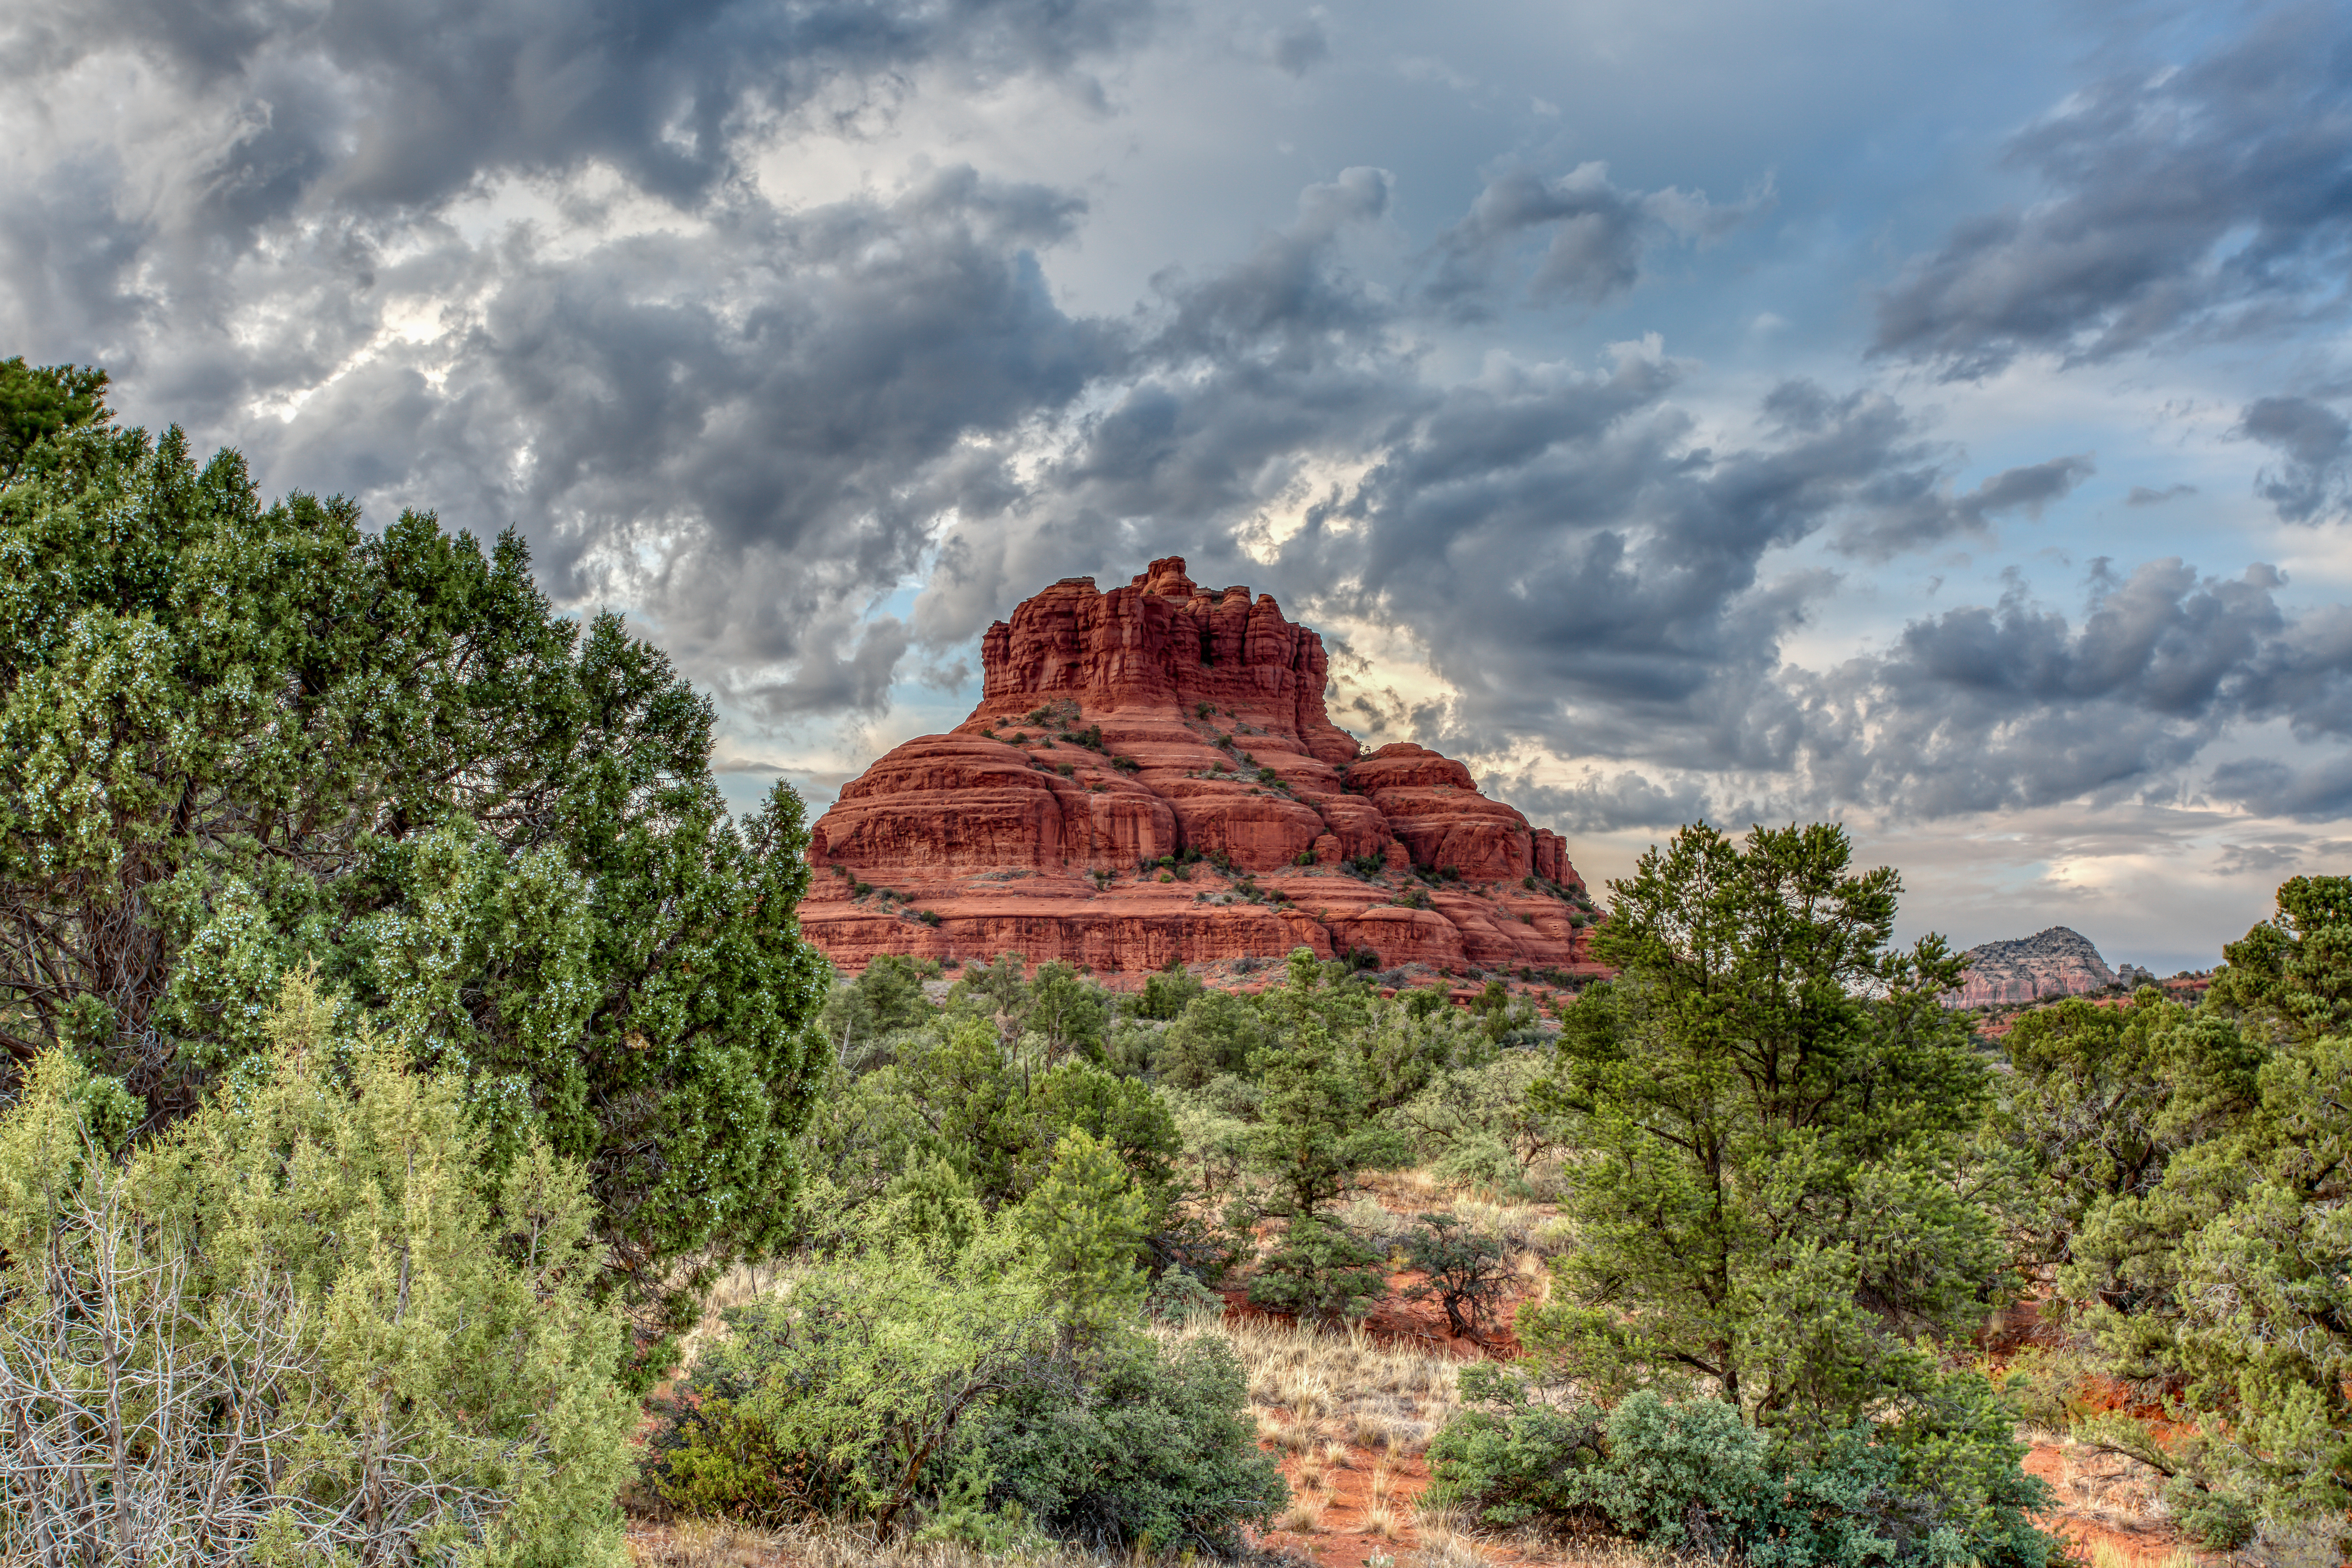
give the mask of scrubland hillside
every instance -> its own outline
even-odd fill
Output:
[[[1067,963],[930,964],[884,953],[843,982],[799,936],[808,835],[791,791],[732,817],[710,778],[711,710],[615,617],[578,626],[553,613],[512,538],[487,549],[415,513],[373,534],[342,500],[260,501],[238,459],[112,425],[96,373],[0,363],[0,1548],[2,1564],[835,1563],[1697,1560],[1773,1567],[2044,1568],[2078,1549],[2140,1563],[2181,1549],[2282,1566],[2338,1560],[2352,1498],[2352,878],[2293,879],[2193,1000],[2143,987],[2119,1006],[2075,999],[2024,1014],[1996,1041],[1943,1002],[1965,969],[1938,939],[1892,946],[1900,882],[1831,826],[1678,833],[1609,889],[1591,952],[1612,977],[1545,994],[1293,951],[1232,992],[1171,967],[1116,995]]]

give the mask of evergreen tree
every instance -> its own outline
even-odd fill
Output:
[[[609,616],[570,622],[533,587],[523,544],[509,533],[488,552],[413,512],[372,536],[350,501],[296,494],[264,507],[234,452],[198,465],[176,427],[157,439],[108,424],[89,373],[47,372],[35,397],[16,370],[0,378],[0,414],[28,446],[0,489],[0,1044],[13,1068],[60,1047],[138,1097],[149,1135],[194,1110],[207,1089],[267,1054],[262,1021],[284,975],[310,966],[419,1068],[458,1074],[495,1170],[536,1136],[588,1169],[608,1262],[604,1288],[625,1292],[650,1339],[692,1317],[701,1280],[726,1257],[772,1244],[790,1217],[793,1138],[812,1089],[803,1026],[822,996],[824,967],[793,921],[807,877],[801,802],[781,785],[748,821],[731,823],[709,771],[713,712],[658,653]]]
[[[1110,998],[1101,987],[1091,983],[1066,963],[1055,961],[1040,965],[1030,988],[1022,1024],[1024,1034],[1034,1036],[1042,1047],[1045,1062],[1050,1065],[1076,1056],[1091,1060],[1101,1059],[1103,1037],[1110,1014]]]
[[[1158,1215],[1113,1149],[1078,1127],[1060,1137],[1049,1169],[1016,1211],[1016,1223],[1034,1242],[1036,1258],[1066,1339],[1098,1342],[1135,1314],[1148,1281],[1139,1265],[1139,1248]]]
[[[1963,1194],[1958,1167],[1987,1100],[1987,1069],[1969,1048],[1966,1026],[1937,1004],[1964,967],[1932,936],[1906,953],[1888,947],[1900,880],[1890,868],[1855,874],[1843,831],[1819,826],[1753,832],[1742,847],[1707,826],[1686,828],[1619,883],[1595,954],[1622,972],[1569,1009],[1548,1103],[1571,1115],[1587,1157],[1570,1202],[1580,1244],[1554,1265],[1554,1299],[1525,1319],[1523,1337],[1562,1372],[1595,1390],[1714,1388],[1752,1421],[1786,1427],[1833,1426],[1935,1386],[1936,1367],[1915,1336],[1965,1330],[1999,1279],[2000,1249],[1989,1217]]]
[[[1267,1212],[1286,1222],[1282,1241],[1262,1263],[1250,1287],[1251,1300],[1281,1310],[1335,1320],[1361,1309],[1385,1287],[1378,1255],[1329,1220],[1327,1213],[1366,1170],[1389,1167],[1403,1159],[1407,1147],[1400,1135],[1374,1120],[1360,1054],[1344,1032],[1353,1021],[1352,999],[1333,994],[1308,949],[1292,952],[1286,984],[1262,1000],[1272,1037],[1253,1061],[1263,1092],[1249,1144],[1251,1163],[1274,1184]]]
[[[0,1395],[13,1420],[0,1445],[0,1561],[473,1561],[518,1568],[625,1563],[616,1493],[629,1473],[637,1408],[618,1384],[622,1322],[589,1300],[599,1248],[583,1171],[531,1140],[492,1178],[456,1075],[415,1073],[404,1053],[320,995],[308,974],[289,975],[259,1023],[271,1041],[226,1093],[120,1161],[105,1146],[132,1100],[59,1051],[44,1056],[0,1125]]]
[[[2001,1041],[2012,1068],[1989,1128],[1992,1140],[2024,1161],[2021,1259],[2040,1267],[2070,1261],[2074,1237],[2088,1213],[2105,1200],[2144,1194],[2158,1184],[2172,1156],[2241,1118],[2253,1104],[2259,1056],[2229,1023],[2213,1015],[2200,1017],[2145,987],[2128,1006],[2118,1008],[2074,997],[2025,1013]]]
[[[2180,1021],[2158,1037],[2168,1102],[2157,1133],[2179,1144],[2156,1182],[2120,1188],[2090,1205],[2059,1280],[2118,1374],[2168,1391],[2174,1422],[2194,1426],[2191,1438],[2161,1442],[2129,1419],[2109,1418],[2091,1433],[2177,1476],[2167,1498],[2190,1531],[2210,1544],[2232,1547],[2255,1533],[2339,1556],[2348,1544],[2345,1511],[2352,1503],[2352,878],[2294,878],[2278,889],[2278,915],[2231,945],[2199,1018]]]

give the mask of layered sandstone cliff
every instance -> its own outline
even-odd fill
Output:
[[[1173,557],[1107,594],[1082,577],[1052,584],[983,637],[984,691],[976,711],[952,732],[902,744],[849,784],[813,829],[810,855],[819,872],[801,914],[805,934],[846,970],[884,952],[977,960],[1016,950],[1034,962],[1061,958],[1111,974],[1236,957],[1276,957],[1302,943],[1326,957],[1368,951],[1384,967],[1417,962],[1445,969],[1584,967],[1588,900],[1560,837],[1480,793],[1464,765],[1413,744],[1367,753],[1326,715],[1327,658],[1318,635],[1286,620],[1271,595],[1197,587]]]
[[[2053,927],[2028,938],[1988,942],[1967,951],[1972,964],[1961,987],[1947,995],[1947,1005],[1967,1007],[2021,1003],[2098,992],[2119,982],[2090,941],[2069,928]]]

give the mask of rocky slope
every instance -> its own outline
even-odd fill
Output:
[[[1955,1006],[1976,1006],[2030,1002],[2044,997],[2071,995],[2100,991],[2118,981],[2091,942],[2070,928],[2053,927],[2024,939],[1989,942],[1967,951],[1972,962],[1963,987],[1948,994],[1947,1001]]]
[[[1327,656],[1317,633],[1286,621],[1271,595],[1197,587],[1172,557],[1106,594],[1088,578],[1065,579],[1031,598],[983,637],[984,693],[973,714],[951,732],[902,744],[850,784],[813,829],[810,855],[818,873],[801,913],[803,931],[841,967],[855,971],[881,952],[977,960],[1016,950],[1034,962],[1062,958],[1111,975],[1243,956],[1277,956],[1302,943],[1326,957],[1367,951],[1383,966],[1563,969],[1585,965],[1589,901],[1559,837],[1479,792],[1463,764],[1412,744],[1366,752],[1326,715]]]

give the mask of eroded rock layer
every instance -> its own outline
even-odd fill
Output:
[[[1966,1007],[2021,1003],[2096,992],[2116,984],[2117,979],[2090,940],[2067,927],[2052,927],[2027,938],[1983,943],[1966,952],[1972,963],[1962,986],[1946,996],[1947,1005]]]
[[[1276,957],[1303,943],[1325,957],[1368,950],[1384,968],[1418,961],[1443,968],[1586,969],[1586,894],[1559,837],[1481,794],[1463,764],[1412,744],[1365,752],[1325,711],[1328,659],[1318,634],[1286,620],[1271,595],[1197,587],[1172,557],[1107,594],[1084,577],[1055,583],[984,635],[982,703],[954,731],[902,744],[846,786],[813,830],[810,855],[819,872],[801,914],[803,930],[839,966],[855,971],[884,952],[977,960],[1016,950],[1034,962],[1062,958],[1111,975],[1244,956]]]

